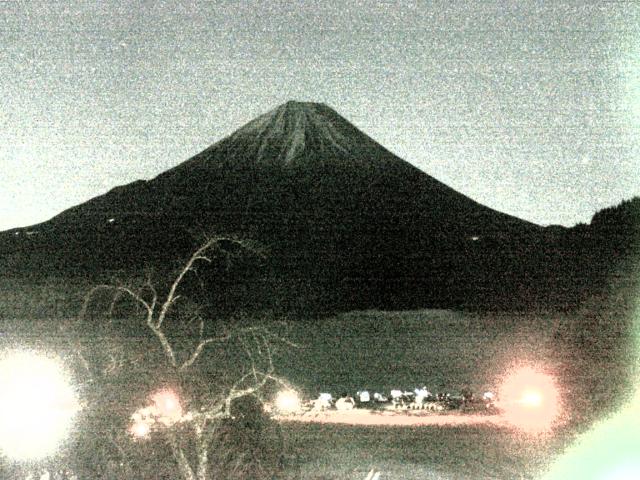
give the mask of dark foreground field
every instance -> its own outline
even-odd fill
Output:
[[[538,440],[520,436],[508,429],[487,427],[356,427],[329,425],[314,425],[287,423],[284,429],[292,457],[289,469],[292,478],[319,480],[349,480],[364,479],[372,467],[380,471],[382,479],[430,480],[435,479],[508,479],[535,478],[546,469],[554,454],[562,449],[566,437]]]
[[[562,425],[550,434],[539,436],[524,435],[513,429],[495,426],[358,427],[354,426],[287,423],[281,425],[285,447],[283,479],[363,479],[373,467],[382,473],[380,479],[502,479],[539,478],[581,432],[587,431],[594,422],[619,409],[630,392],[637,356],[633,343],[634,303],[629,295],[607,295],[571,312],[483,313],[428,310],[398,312],[360,311],[313,319],[290,318],[281,333],[299,347],[282,346],[274,357],[278,373],[310,399],[323,390],[336,394],[364,389],[386,392],[393,388],[411,389],[425,384],[431,391],[458,393],[465,387],[479,394],[498,388],[502,377],[518,364],[532,364],[555,376],[563,402]],[[54,284],[22,289],[4,288],[1,305],[2,345],[16,347],[19,341],[44,349],[65,344],[65,331],[52,327],[56,322],[72,318],[76,311],[72,306],[82,296],[81,290],[69,284],[65,293]],[[131,328],[144,319],[133,316],[127,321]]]
[[[372,467],[382,472],[381,478],[432,479],[539,478],[576,438],[596,421],[616,411],[630,392],[635,355],[631,341],[630,318],[633,313],[622,304],[606,306],[593,304],[580,311],[564,315],[556,312],[518,314],[474,313],[429,310],[408,312],[355,312],[325,319],[311,327],[305,323],[294,324],[289,333],[291,339],[302,344],[293,361],[282,359],[280,370],[310,396],[324,390],[337,394],[365,388],[387,392],[392,388],[410,388],[424,384],[431,390],[457,393],[464,387],[480,393],[486,389],[497,390],[502,376],[519,363],[532,364],[554,375],[561,393],[563,413],[558,427],[546,435],[527,435],[515,429],[492,426],[367,427],[286,423],[283,427],[290,450],[290,475],[311,479],[363,479]],[[598,331],[600,338],[591,338]]]
[[[396,312],[369,311],[348,313],[318,320],[293,322],[285,335],[300,347],[284,351],[278,361],[279,371],[310,398],[325,390],[335,395],[365,389],[389,393],[392,388],[409,389],[424,385],[432,392],[448,392],[456,395],[466,388],[477,394],[498,388],[504,376],[519,365],[531,365],[552,375],[556,378],[565,406],[566,420],[587,421],[616,408],[628,393],[637,358],[633,338],[633,308],[620,298],[618,303],[584,305],[584,309],[569,313],[547,312],[512,313],[480,313],[431,310]]]

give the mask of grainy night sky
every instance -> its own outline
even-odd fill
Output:
[[[539,1],[343,2],[197,2],[56,1],[0,1],[0,229],[36,223],[116,186],[141,178],[150,178],[181,162],[257,116],[290,99],[325,102],[390,150],[457,190],[493,208],[538,223],[571,225],[588,219],[598,209],[640,193],[640,6],[633,1]]]

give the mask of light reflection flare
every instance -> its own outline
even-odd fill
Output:
[[[561,398],[554,377],[532,366],[524,366],[516,369],[505,378],[500,389],[499,401],[498,405],[507,421],[522,431],[529,433],[537,433],[549,431],[554,425],[561,413]]]

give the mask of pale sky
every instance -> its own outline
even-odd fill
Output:
[[[633,1],[455,1],[383,2],[379,1],[277,2],[36,1],[0,1],[0,230],[37,223],[120,184],[152,177],[180,163],[257,116],[290,99],[326,103],[391,151],[457,190],[492,208],[541,224],[571,224],[588,221],[595,211],[640,193],[640,4]]]

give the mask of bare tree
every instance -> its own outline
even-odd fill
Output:
[[[264,325],[250,325],[232,329],[220,327],[211,334],[206,317],[196,308],[188,312],[188,321],[196,324],[197,337],[190,346],[179,348],[173,340],[168,327],[170,314],[186,304],[180,293],[181,287],[186,277],[195,272],[199,264],[222,260],[228,263],[239,252],[256,252],[255,248],[247,242],[226,237],[213,237],[204,242],[188,259],[177,272],[165,293],[160,295],[149,274],[138,288],[122,284],[102,284],[94,286],[85,297],[80,317],[84,319],[90,306],[100,292],[109,292],[110,298],[108,313],[112,314],[118,302],[128,298],[141,308],[146,326],[156,340],[168,369],[182,378],[188,377],[206,351],[218,351],[233,340],[243,347],[247,363],[244,373],[219,395],[206,398],[197,404],[185,405],[175,392],[164,392],[164,397],[151,398],[150,403],[133,412],[131,419],[132,435],[142,438],[152,435],[164,437],[175,459],[180,476],[185,480],[207,480],[211,478],[210,465],[210,445],[218,427],[232,415],[232,406],[235,401],[248,395],[261,399],[268,386],[286,383],[274,373],[273,347],[278,341],[294,346]],[[109,354],[110,361],[106,363],[108,368],[117,368],[121,360],[116,350]],[[92,368],[80,349],[76,348],[79,360],[88,371]]]

